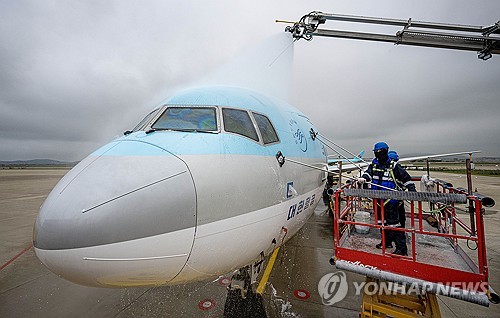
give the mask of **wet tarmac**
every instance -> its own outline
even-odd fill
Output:
[[[65,281],[46,269],[36,257],[31,246],[33,223],[40,206],[51,189],[67,170],[26,170],[0,170],[0,317],[191,317],[222,317],[227,294],[228,276],[213,280],[185,285],[148,288],[108,289],[84,287]],[[346,298],[332,306],[323,305],[317,285],[323,275],[337,271],[328,261],[333,254],[332,221],[326,212],[325,206],[320,203],[314,214],[301,230],[280,250],[263,297],[264,307],[268,317],[358,317],[362,297],[355,294],[354,288],[349,288]],[[487,241],[490,282],[493,287],[500,291],[500,214],[497,206],[486,210],[485,223]],[[439,305],[443,317],[500,317],[500,305],[492,305],[488,308],[446,297],[439,296]],[[500,205],[500,177],[474,177],[474,185],[481,193],[493,197]],[[465,186],[465,177],[453,174],[432,174],[459,186]],[[346,272],[349,284],[365,281],[363,276]]]

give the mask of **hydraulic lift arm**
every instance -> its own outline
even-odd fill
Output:
[[[301,18],[299,22],[293,22],[293,26],[287,26],[285,30],[291,33],[296,40],[303,38],[309,41],[315,36],[331,37],[374,41],[389,42],[397,44],[454,49],[459,50],[476,51],[479,59],[486,60],[492,57],[492,54],[500,54],[500,21],[488,27],[416,21],[411,19],[405,20],[392,19],[346,15],[332,14],[314,11]],[[358,32],[319,28],[320,24],[325,24],[327,20],[396,26],[403,28],[394,35]]]

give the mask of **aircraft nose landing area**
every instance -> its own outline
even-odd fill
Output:
[[[194,185],[187,166],[180,159],[157,147],[139,142],[121,142],[103,155],[98,157],[91,156],[74,168],[52,191],[43,205],[35,224],[34,245],[38,257],[53,272],[75,282],[91,286],[118,286],[131,279],[138,284],[159,284],[167,282],[176,276],[185,264],[193,242],[196,219],[196,202]]]

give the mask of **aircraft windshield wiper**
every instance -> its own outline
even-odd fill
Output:
[[[168,128],[170,129],[165,129],[170,131],[187,132],[192,132],[209,133],[217,133],[216,131],[200,130],[192,128]]]
[[[153,132],[160,131],[168,130],[170,129],[156,128],[152,128],[148,130],[144,133],[149,134]]]
[[[209,133],[213,133],[211,134],[217,133],[217,131],[199,130],[195,129],[181,128],[151,128],[150,130],[146,131],[146,135],[147,134],[157,131],[171,131],[186,132],[190,132]]]
[[[218,132],[216,131],[200,130],[192,130],[192,131],[200,133],[206,133],[215,134]]]

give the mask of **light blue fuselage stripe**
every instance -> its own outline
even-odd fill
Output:
[[[284,142],[267,146],[263,146],[259,144],[242,137],[230,134],[224,134],[226,136],[220,137],[223,133],[209,136],[203,136],[200,138],[199,133],[159,132],[152,133],[156,136],[148,136],[148,138],[135,138],[145,132],[138,132],[126,137],[120,138],[104,146],[92,153],[93,156],[128,156],[132,155],[139,156],[153,156],[170,155],[169,152],[176,155],[206,155],[223,154],[228,153],[238,155],[265,156],[275,156],[279,150],[287,157],[293,157],[316,158],[324,160],[324,156],[316,151],[309,151],[303,152],[297,145]],[[129,147],[113,147],[112,145],[120,142],[127,143]],[[144,147],[148,144],[153,145],[166,150],[163,151],[154,151],[152,147]],[[168,141],[177,141],[180,139],[184,141],[181,143],[171,143]],[[224,147],[220,146],[223,141]]]

